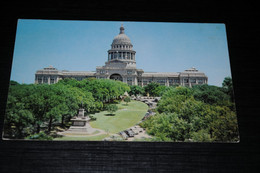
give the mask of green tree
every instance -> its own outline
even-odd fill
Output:
[[[126,102],[127,106],[128,104],[131,100],[129,96],[128,96],[124,98],[124,102]]]
[[[58,83],[61,83],[65,85],[69,85],[73,87],[76,87],[82,90],[82,91],[91,93],[96,103],[96,110],[102,110],[103,108],[103,104],[108,102],[112,102],[113,100],[118,99],[120,95],[122,95],[126,92],[127,92],[131,91],[128,85],[120,81],[116,81],[107,79],[86,79],[81,81],[77,81],[72,79],[65,79],[67,80],[62,80]]]
[[[20,85],[18,82],[11,80],[9,85]]]
[[[161,85],[155,82],[152,82],[150,83],[144,87],[145,93],[149,93],[150,96],[159,96],[160,94],[160,89],[159,91],[160,86]]]
[[[224,90],[224,92],[226,92],[230,97],[232,102],[234,102],[234,94],[233,85],[232,78],[230,77],[225,77],[223,83],[222,82],[222,86]]]
[[[107,106],[107,111],[111,114],[109,115],[113,115],[115,111],[116,112],[118,110],[118,106],[114,104],[111,104]]]
[[[167,141],[171,140],[176,141],[225,141],[238,141],[238,132],[235,112],[227,106],[225,106],[220,102],[228,101],[228,96],[222,91],[220,87],[214,87],[205,85],[203,86],[199,86],[192,89],[183,87],[170,88],[165,91],[157,107],[158,114],[150,118],[142,123],[142,126],[146,128],[148,133],[155,136],[155,138],[161,141]]]
[[[7,104],[6,115],[5,122],[5,126],[4,130],[5,134],[11,137],[20,138],[22,138],[26,136],[32,132],[32,124],[34,120],[34,118],[31,112],[30,111],[25,109],[25,107],[24,103],[18,102],[11,102],[16,100],[11,96],[10,95]],[[12,106],[11,108],[9,107]]]
[[[170,87],[163,95],[157,106],[157,111],[160,113],[167,112],[165,113],[169,113],[180,112],[178,111],[182,109],[183,104],[187,99],[192,97],[192,93],[191,89],[184,87],[178,87],[174,88]]]
[[[129,95],[136,95],[134,96],[140,95],[144,95],[145,93],[145,91],[143,87],[136,85],[131,85],[130,88]]]
[[[228,95],[224,92],[223,93],[223,89],[221,87],[206,85],[208,84],[203,84],[205,85],[196,85],[192,88],[194,92],[194,94],[193,95],[196,100],[202,101],[209,104],[225,105],[228,104],[229,99],[230,99]]]
[[[211,121],[209,125],[209,129],[211,133],[212,137],[215,141],[238,141],[238,129],[237,118],[235,112],[231,111],[228,107],[214,107],[214,110],[217,114],[217,116]]]
[[[149,118],[149,119],[145,121],[140,125],[145,128],[146,128],[148,134],[153,135],[155,136],[157,140],[162,141],[183,141],[187,138],[188,134],[189,124],[184,120],[180,118],[179,117],[176,113],[172,113],[170,114],[158,114]]]
[[[69,121],[71,116],[76,114],[79,107],[83,106],[87,112],[94,112],[102,110],[105,103],[112,101],[130,90],[129,86],[123,82],[103,79],[87,79],[82,81],[78,81],[74,79],[64,79],[55,84],[50,85],[44,84],[39,85],[35,84],[25,85],[27,84],[19,84],[15,81],[11,81],[9,90],[7,107],[6,111],[5,128],[5,134],[17,138],[23,138],[28,135],[39,134],[43,130],[51,131],[55,122],[57,124],[61,123],[62,126]]]
[[[39,140],[49,140],[47,141],[53,140],[53,137],[44,133],[45,132],[41,132],[39,133],[30,135],[25,138],[27,139],[36,140],[34,139]]]
[[[33,131],[33,127],[32,124],[34,120],[35,116],[34,118],[32,111],[27,109],[27,105],[26,104],[23,100],[31,94],[31,85],[26,85],[22,84],[22,85],[18,84],[15,82],[10,82],[12,83],[16,83],[14,85],[10,84],[9,88],[8,97],[6,108],[6,113],[5,117],[4,130],[5,136],[11,136],[15,138],[22,138],[29,134]]]
[[[207,129],[202,129],[196,132],[193,132],[191,135],[191,137],[192,141],[197,142],[209,142],[213,141],[213,140],[210,135]]]

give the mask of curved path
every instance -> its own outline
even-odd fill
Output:
[[[115,114],[114,116],[108,116],[108,112],[104,111],[97,113],[91,116],[98,118],[97,119],[96,121],[92,121],[88,124],[87,125],[87,131],[76,131],[76,130],[60,132],[58,134],[63,136],[66,137],[91,137],[105,135],[112,136],[110,135],[115,135],[121,131],[129,128],[139,123],[142,119],[147,111],[148,107],[145,103],[139,101],[131,100],[131,102],[126,105],[124,101],[117,105],[119,109]]]

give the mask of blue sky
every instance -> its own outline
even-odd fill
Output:
[[[211,85],[221,86],[224,78],[231,75],[226,35],[225,24],[176,23],[150,22],[132,22],[72,21],[50,20],[28,20],[20,19],[18,21],[13,61],[11,76],[11,80],[14,80],[20,83],[34,83],[34,75],[37,70],[51,65],[55,67],[59,70],[82,71],[95,71],[96,66],[103,66],[107,60],[107,52],[110,48],[114,37],[119,34],[119,29],[122,22],[125,28],[125,33],[130,39],[136,52],[136,56],[137,68],[142,69],[148,72],[181,72],[192,67],[194,67],[203,72],[208,76],[208,83]]]

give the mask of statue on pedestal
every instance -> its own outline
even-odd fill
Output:
[[[81,107],[83,107],[82,105],[78,112],[78,115],[73,117],[72,119],[71,117],[72,125],[69,129],[68,131],[75,131],[80,132],[78,131],[85,132],[89,130],[86,130],[90,127],[89,123],[90,119],[89,117],[84,115],[84,108]]]

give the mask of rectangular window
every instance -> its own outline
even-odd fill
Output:
[[[162,80],[157,80],[158,83],[165,83],[165,79],[160,79]]]
[[[40,78],[38,78],[38,84],[41,84],[42,83],[42,79]]]
[[[203,79],[199,79],[198,82],[199,84],[203,84]]]
[[[196,83],[196,79],[190,79],[191,84],[192,83]]]
[[[127,78],[127,83],[128,85],[132,85],[132,78],[130,77],[131,78]]]
[[[48,78],[46,77],[43,78],[43,83],[48,83]]]
[[[55,80],[56,79],[52,78],[50,80],[50,84],[54,84]]]
[[[127,81],[131,81],[132,83],[132,78],[127,78]]]
[[[159,80],[155,81],[161,85],[165,85],[166,80],[164,79],[157,79]]]

